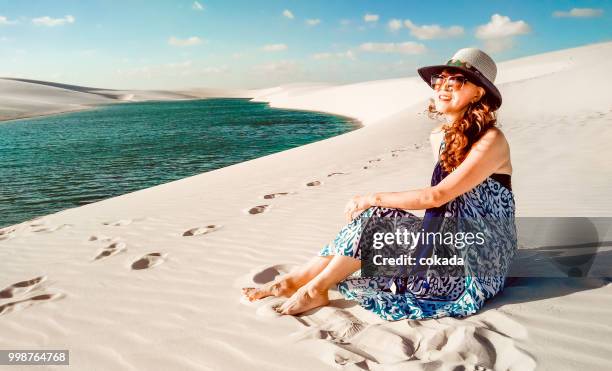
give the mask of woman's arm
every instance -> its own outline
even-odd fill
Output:
[[[462,163],[436,186],[400,192],[383,192],[366,195],[366,202],[372,206],[417,210],[440,206],[468,191],[484,181],[489,176],[506,163],[509,157],[509,146],[502,132],[494,128],[486,132],[472,147]]]
[[[380,192],[367,195],[369,206],[375,206],[413,210],[424,209],[434,207],[436,201],[434,198],[433,186],[427,188],[396,192]]]

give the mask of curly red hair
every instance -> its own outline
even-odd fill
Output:
[[[445,133],[444,140],[446,144],[444,149],[440,156],[441,167],[448,173],[452,172],[465,158],[472,145],[490,128],[496,126],[497,119],[496,114],[496,110],[491,110],[491,106],[486,93],[480,100],[474,103],[470,103],[462,116],[458,119],[451,123],[446,123],[442,126]],[[436,118],[444,114],[435,110],[435,103],[432,98],[427,109],[429,117]]]

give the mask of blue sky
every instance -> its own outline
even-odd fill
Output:
[[[413,76],[419,66],[444,62],[460,47],[478,47],[487,52],[498,62],[523,56],[599,42],[612,40],[611,1],[417,1],[349,0],[199,1],[93,1],[60,0],[50,1],[15,1],[1,0],[0,5],[0,76],[21,77],[108,88],[172,89],[198,87],[258,88],[293,82],[347,82]]]

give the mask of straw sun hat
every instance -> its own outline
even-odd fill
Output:
[[[440,72],[445,69],[457,72],[461,72],[471,82],[484,88],[492,104],[492,110],[499,108],[502,102],[501,94],[494,84],[497,72],[496,64],[490,56],[481,50],[476,48],[465,48],[458,50],[444,65],[435,65],[422,67],[417,70],[419,74],[428,85],[430,85],[432,75]]]

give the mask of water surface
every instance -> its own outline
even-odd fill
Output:
[[[10,225],[39,216],[101,200],[234,164],[341,134],[358,128],[360,124],[345,117],[315,112],[271,108],[268,104],[233,98],[181,101],[114,104],[87,111],[0,123],[0,226]]]

